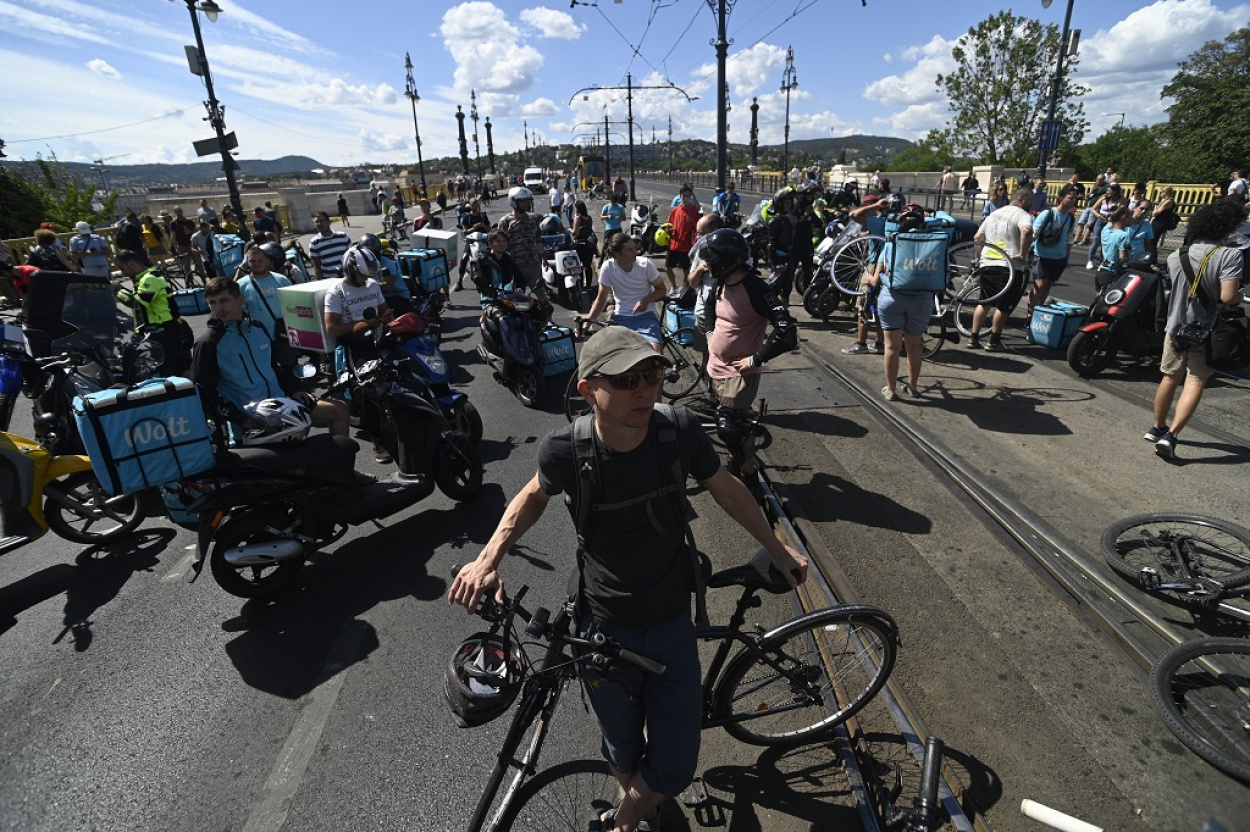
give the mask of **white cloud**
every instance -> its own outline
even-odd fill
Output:
[[[522,10],[519,15],[522,22],[538,31],[541,36],[552,39],[571,40],[577,40],[585,30],[585,26],[576,22],[572,16],[565,12],[543,7]]]
[[[267,42],[286,50],[291,50],[310,55],[325,55],[329,53],[304,37],[282,27],[273,22],[242,7],[237,0],[232,0],[219,17],[216,25],[222,25],[242,29],[257,40]]]
[[[407,140],[397,135],[375,131],[362,127],[358,133],[361,149],[367,153],[383,152],[401,150],[407,148]]]
[[[759,43],[750,48],[731,55],[726,63],[726,78],[735,97],[739,99],[749,97],[757,90],[763,87],[780,86],[782,74],[784,70],[786,51],[780,47],[765,43]]]
[[[94,73],[102,77],[112,79],[120,79],[121,75],[117,70],[105,61],[101,59],[95,59],[86,63],[85,66]]]
[[[523,43],[519,29],[509,22],[503,11],[492,3],[481,0],[472,0],[449,9],[443,16],[439,31],[443,38],[445,47],[455,61],[454,88],[461,92],[470,88],[490,92],[521,93],[533,86],[536,73],[544,59],[539,51]]]
[[[926,44],[905,48],[900,57],[901,62],[915,62],[913,66],[901,74],[890,75],[868,84],[863,93],[863,97],[887,106],[910,105],[936,101],[943,98],[936,88],[936,76],[950,72],[957,65],[950,54],[956,40],[948,40],[935,34]]]
[[[379,107],[393,104],[398,101],[397,91],[385,83],[372,87],[366,84],[352,85],[339,78],[335,78],[325,83],[316,82],[276,84],[246,80],[237,87],[238,91],[252,97],[306,110],[315,110],[330,106],[339,107]]]
[[[940,101],[913,104],[898,112],[887,114],[873,120],[875,124],[888,126],[888,130],[881,131],[883,134],[915,141],[927,135],[930,130],[942,126],[947,120],[948,112],[945,100]]]
[[[520,111],[522,115],[535,117],[544,116],[550,116],[560,112],[560,108],[555,102],[550,99],[541,97],[531,102],[521,106]]]

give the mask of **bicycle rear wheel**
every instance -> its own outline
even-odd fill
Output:
[[[1106,529],[1101,538],[1102,553],[1112,569],[1129,580],[1140,583],[1145,569],[1154,569],[1162,582],[1184,580],[1177,561],[1178,553],[1183,556],[1192,576],[1214,579],[1230,589],[1250,584],[1250,530],[1219,519],[1190,514],[1148,513],[1120,520]]]
[[[1154,701],[1169,729],[1187,746],[1205,760],[1241,782],[1250,784],[1250,640],[1235,638],[1208,638],[1181,644],[1166,653],[1155,663],[1152,676]]]
[[[616,808],[622,796],[619,785],[605,760],[576,760],[557,765],[540,773],[523,785],[498,827],[498,832],[583,832],[594,816]]]
[[[662,353],[673,364],[666,371],[663,383],[663,394],[666,399],[675,400],[690,394],[699,384],[704,375],[701,355],[695,346],[700,335],[692,327],[684,327],[664,336]]]
[[[855,296],[864,294],[866,290],[863,286],[866,278],[876,263],[886,242],[885,238],[875,235],[866,235],[851,240],[834,255],[830,272],[833,281],[845,294]]]
[[[578,416],[591,412],[591,407],[577,389],[578,379],[578,374],[575,370],[570,375],[565,392],[565,411],[566,419],[570,422],[574,421]]]
[[[762,656],[744,648],[729,662],[714,692],[714,718],[741,720],[724,723],[727,731],[742,742],[768,746],[791,746],[822,739],[871,700],[887,681],[896,658],[897,627],[885,612],[871,606],[841,606],[806,614],[761,637]]]
[[[965,303],[978,304],[990,303],[1006,295],[1019,277],[1006,252],[998,246],[988,243],[965,242],[957,244],[948,249],[948,275],[951,293]],[[1006,268],[1008,277],[1001,287],[987,294],[981,280],[985,260],[991,263],[997,268]]]

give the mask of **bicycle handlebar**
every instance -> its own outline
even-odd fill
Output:
[[[524,608],[520,602],[529,589],[524,584],[511,599],[505,597],[504,604],[500,605],[492,596],[484,594],[472,612],[491,624],[502,624],[514,616],[527,623],[527,634],[548,641],[555,641],[585,650],[589,655],[584,657],[597,669],[606,670],[614,659],[621,659],[647,672],[660,676],[667,672],[667,666],[621,646],[616,640],[601,632],[596,632],[585,638],[573,636],[550,624],[551,613],[546,608],[538,607],[532,613]],[[460,566],[453,566],[452,571],[453,578],[459,570]]]

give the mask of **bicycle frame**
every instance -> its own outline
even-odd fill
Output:
[[[1245,598],[1250,597],[1250,587],[1230,589],[1218,580],[1194,573],[1190,567],[1188,554],[1180,541],[1172,540],[1168,546],[1172,561],[1183,579],[1165,582],[1161,580],[1157,569],[1147,567],[1139,574],[1139,583],[1144,590],[1174,592],[1199,605],[1205,606],[1243,620],[1250,621],[1250,611],[1228,604],[1221,603],[1224,599]]]

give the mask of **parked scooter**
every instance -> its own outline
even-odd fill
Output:
[[[661,246],[656,240],[656,232],[660,230],[661,225],[656,215],[656,206],[637,203],[632,211],[629,232],[630,236],[634,239],[639,255],[649,255],[661,252],[667,249],[667,241]]]
[[[527,294],[507,292],[491,287],[482,287],[489,290],[490,301],[480,319],[482,342],[478,348],[479,353],[492,368],[495,379],[509,387],[517,398],[528,408],[536,405],[543,389],[542,354],[539,334],[551,315],[551,306],[547,302]]]
[[[234,448],[213,472],[178,482],[178,499],[198,516],[198,552],[188,580],[195,580],[207,559],[214,578],[224,590],[239,597],[256,598],[273,594],[288,585],[301,568],[308,554],[341,538],[349,528],[393,516],[428,497],[436,487],[451,498],[464,501],[478,494],[482,484],[482,466],[475,449],[465,437],[452,430],[428,390],[409,390],[403,385],[397,359],[369,359],[358,365],[348,355],[347,368],[329,394],[348,389],[382,412],[382,443],[398,462],[400,473],[376,482],[362,482],[353,469],[358,444],[351,438],[321,435],[297,443]]]
[[[437,401],[452,429],[467,437],[474,446],[479,445],[483,431],[481,416],[466,394],[451,387],[451,368],[440,349],[437,337],[429,331],[425,320],[412,313],[406,313],[388,324],[390,336],[380,344],[383,350],[401,350],[407,361],[403,366],[405,375],[412,382],[427,388]]]
[[[1152,267],[1147,262],[1131,263],[1128,268],[1105,287],[1092,303],[1086,323],[1074,336],[1068,347],[1067,362],[1074,372],[1086,378],[1095,376],[1108,368],[1119,353],[1137,361],[1146,360],[1156,361],[1162,356],[1168,307],[1167,296],[1170,283],[1163,265]]]

